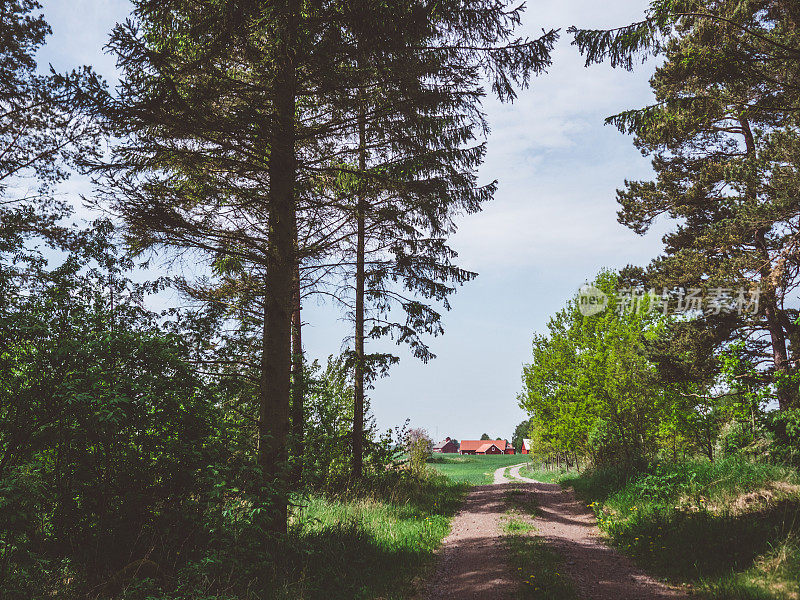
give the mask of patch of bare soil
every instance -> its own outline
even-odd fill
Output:
[[[767,506],[775,502],[800,495],[800,486],[794,485],[787,482],[776,481],[770,483],[768,487],[760,490],[739,495],[731,504],[730,509],[734,514],[743,514],[752,510]]]

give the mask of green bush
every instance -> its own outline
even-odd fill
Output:
[[[407,433],[406,444],[406,452],[409,458],[409,464],[412,474],[417,477],[421,477],[425,474],[427,460],[431,457],[433,444],[432,440],[424,429],[412,429]]]
[[[623,464],[629,469],[644,463],[644,457],[637,453],[633,454],[639,446],[627,445],[621,436],[618,428],[606,420],[598,419],[593,426],[588,435],[588,445],[594,464],[600,467]]]
[[[738,420],[732,420],[723,426],[717,438],[717,454],[723,458],[732,456],[747,449],[752,448],[756,438],[752,423],[743,422]]]
[[[772,433],[774,440],[770,450],[775,459],[800,464],[800,408],[769,413],[766,417],[766,428]]]

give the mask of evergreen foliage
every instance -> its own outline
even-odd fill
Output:
[[[796,406],[799,396],[795,353],[798,345],[797,309],[790,302],[797,289],[799,258],[795,241],[798,235],[798,130],[800,43],[797,6],[790,2],[690,1],[653,2],[644,22],[614,31],[573,30],[576,42],[590,63],[609,60],[613,66],[632,68],[632,59],[645,49],[664,58],[651,81],[657,104],[611,117],[608,122],[634,137],[636,146],[651,157],[656,176],[653,181],[630,181],[618,192],[619,222],[644,235],[658,217],[670,219],[674,226],[664,238],[665,250],[640,277],[645,287],[670,290],[676,304],[682,291],[695,287],[711,294],[716,290],[759,294],[759,311],[754,315],[709,313],[691,323],[674,326],[672,357],[663,360],[675,364],[674,355],[688,352],[699,365],[731,343],[743,343],[742,351],[755,366],[751,381],[770,386],[782,410]],[[692,340],[703,339],[702,347]]]

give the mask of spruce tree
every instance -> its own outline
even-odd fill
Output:
[[[266,526],[277,534],[285,530],[287,514],[291,344],[291,321],[294,310],[293,291],[302,249],[297,249],[298,210],[298,167],[300,150],[324,143],[331,130],[317,118],[318,99],[336,78],[338,20],[332,16],[335,4],[287,1],[271,3],[252,2],[137,1],[132,19],[116,27],[108,47],[117,54],[123,77],[116,95],[96,94],[96,108],[120,140],[109,161],[94,165],[102,196],[124,218],[128,239],[135,251],[164,246],[206,257],[221,283],[192,290],[196,297],[225,302],[235,297],[240,303],[231,307],[231,316],[246,315],[245,323],[259,322],[261,333],[257,342],[258,416],[258,462],[263,476],[261,490],[273,507]]]
[[[504,101],[515,98],[515,86],[527,86],[530,76],[541,72],[550,64],[550,51],[558,32],[545,32],[539,40],[511,39],[522,13],[521,7],[510,9],[502,2],[443,3],[433,9],[422,2],[364,4],[349,33],[360,61],[352,64],[360,82],[350,114],[357,127],[349,153],[351,166],[340,165],[345,175],[338,180],[340,193],[352,195],[353,233],[353,266],[354,375],[353,476],[360,477],[362,468],[365,390],[373,378],[398,359],[387,353],[365,353],[365,339],[390,335],[399,343],[409,343],[413,354],[425,361],[433,357],[422,335],[442,333],[441,316],[429,299],[449,307],[447,298],[458,285],[476,276],[452,264],[456,254],[446,245],[446,238],[455,231],[454,215],[479,211],[482,203],[491,198],[497,184],[479,185],[475,177],[486,147],[476,140],[488,127],[481,109],[483,76],[491,75],[495,93]]]
[[[130,243],[136,250],[167,246],[210,257],[213,272],[229,282],[234,297],[250,297],[260,309],[258,461],[263,475],[262,488],[274,507],[267,526],[274,532],[285,531],[290,476],[287,461],[291,401],[291,319],[300,287],[311,289],[324,280],[331,264],[345,262],[351,234],[350,208],[318,192],[343,173],[342,164],[360,165],[349,170],[360,186],[369,180],[359,175],[372,166],[352,161],[359,129],[357,98],[364,96],[370,87],[392,81],[390,76],[378,81],[363,66],[377,59],[396,68],[395,78],[419,82],[419,70],[403,78],[401,57],[431,55],[452,71],[428,62],[426,77],[460,75],[474,83],[482,70],[490,72],[496,93],[504,99],[514,97],[513,84],[527,84],[530,74],[545,67],[554,32],[537,41],[518,40],[495,49],[488,44],[507,40],[519,20],[519,10],[505,11],[505,2],[479,2],[402,6],[411,18],[394,24],[387,17],[396,4],[283,1],[279,2],[174,0],[136,2],[133,19],[115,29],[109,46],[117,55],[123,75],[117,95],[97,94],[96,107],[119,139],[110,161],[95,166],[104,195],[125,220]],[[415,97],[399,89],[382,97],[413,105]],[[409,45],[408,41],[424,39],[406,28],[424,24],[426,44]],[[200,293],[220,300],[225,293],[210,287]],[[388,114],[375,112],[362,122],[365,127]],[[462,107],[481,92],[468,92],[465,100],[453,94]],[[409,209],[397,205],[391,211],[400,216]],[[374,35],[355,36],[357,28]]]

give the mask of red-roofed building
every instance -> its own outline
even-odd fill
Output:
[[[459,454],[515,454],[515,450],[507,440],[462,440],[459,449]]]
[[[476,450],[476,454],[501,454],[504,452],[493,442],[486,442]]]
[[[433,446],[432,452],[437,453],[457,453],[459,446],[457,441],[447,437],[446,439]]]

